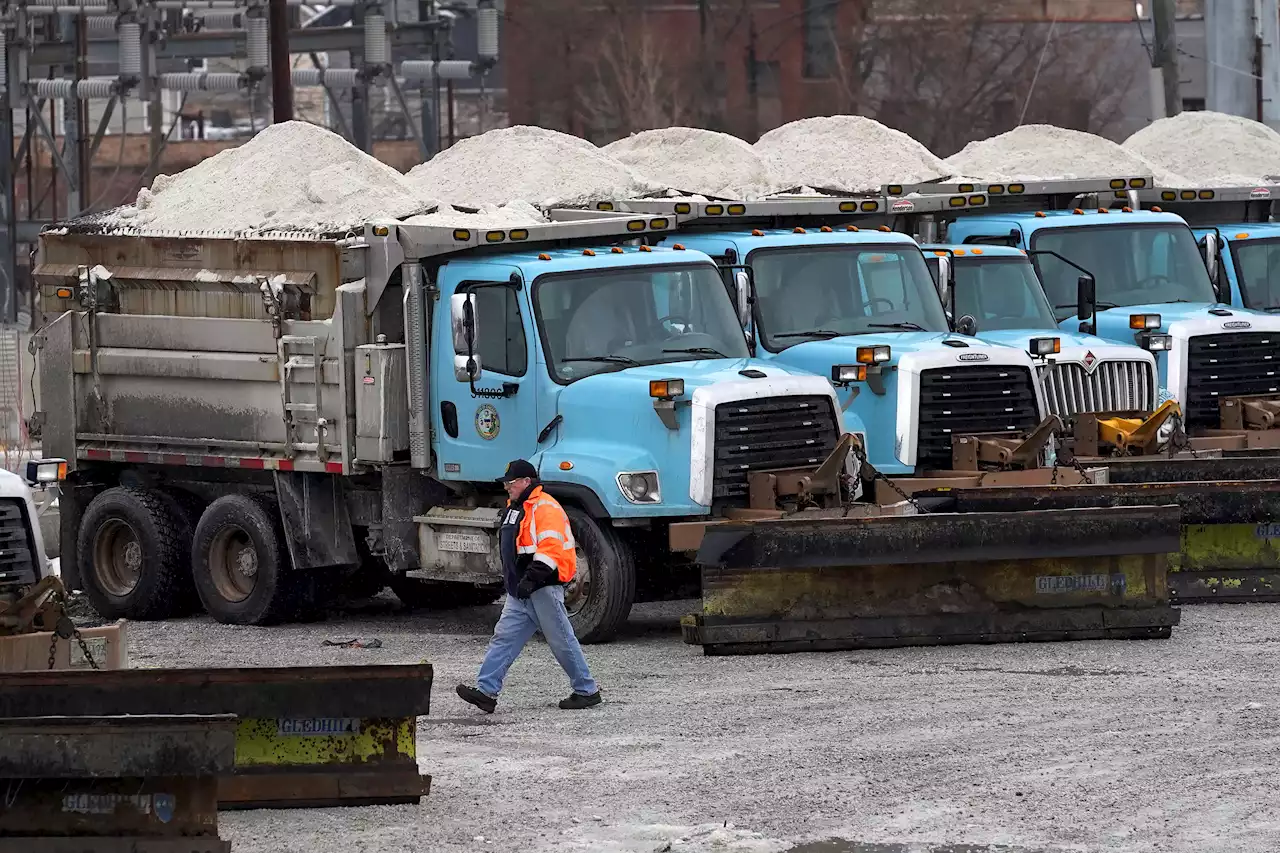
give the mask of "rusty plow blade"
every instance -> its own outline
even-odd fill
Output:
[[[1110,467],[1111,485],[1066,486],[1029,490],[980,488],[954,492],[946,500],[949,506],[968,512],[998,512],[1015,505],[1047,510],[1095,507],[1126,509],[1175,504],[1181,513],[1178,549],[1170,557],[1168,581],[1171,598],[1180,605],[1219,602],[1248,603],[1280,601],[1280,479],[1250,479],[1247,475],[1274,465],[1280,460],[1236,458],[1192,460],[1154,460]],[[1179,469],[1186,479],[1180,482],[1142,481],[1144,475],[1177,473]],[[1193,475],[1236,474],[1240,479],[1194,480]]]
[[[429,793],[430,777],[419,772],[416,753],[416,717],[429,713],[432,666],[425,664],[401,665],[222,669],[133,669],[93,671],[33,671],[0,675],[0,717],[54,716],[67,717],[141,715],[234,715],[234,766],[216,780],[218,808],[278,808],[417,803]]]
[[[218,776],[232,768],[235,749],[234,716],[190,716],[72,717],[45,716],[0,719],[0,783],[6,791],[4,808],[0,808],[0,853],[227,853],[232,846],[219,838],[217,819]]]
[[[705,654],[720,655],[924,645],[1089,639],[1168,638],[1180,615],[1170,604],[1166,581],[1169,554],[1178,550],[1179,511],[1174,505],[1117,509],[952,513],[846,519],[750,521],[708,527],[698,553],[703,585],[702,611],[682,620],[685,643],[703,645]]]

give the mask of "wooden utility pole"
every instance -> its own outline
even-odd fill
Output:
[[[1171,117],[1181,112],[1181,100],[1175,22],[1176,0],[1152,0],[1152,14],[1154,25],[1154,46],[1152,56],[1153,69],[1159,72],[1152,75],[1153,86],[1158,78],[1162,84],[1164,117]],[[1159,102],[1157,93],[1153,92],[1153,105]]]
[[[286,0],[269,0],[268,13],[269,24],[270,70],[272,83],[273,119],[276,124],[293,120],[293,95],[290,64],[288,6]]]

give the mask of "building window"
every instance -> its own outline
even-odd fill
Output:
[[[1182,98],[1182,111],[1204,111],[1206,106],[1206,100],[1203,98]]]
[[[503,286],[487,286],[474,290],[479,334],[475,347],[482,369],[510,376],[523,376],[527,368],[527,345],[516,292],[514,288]]]
[[[803,77],[811,79],[827,79],[833,75],[836,65],[836,19],[840,0],[802,0],[803,34]]]

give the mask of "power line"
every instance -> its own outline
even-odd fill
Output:
[[[1059,12],[1055,11],[1054,17],[1052,21],[1034,73],[1028,93],[1019,117],[1018,126],[1022,125],[1024,119],[1034,92],[1048,49],[1052,41],[1054,32],[1058,19]]]

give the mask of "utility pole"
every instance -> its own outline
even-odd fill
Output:
[[[270,47],[270,70],[272,82],[273,118],[275,123],[290,121],[294,118],[289,43],[289,28],[287,0],[269,0],[268,12]]]
[[[1152,98],[1154,118],[1171,117],[1181,112],[1181,104],[1175,23],[1176,0],[1153,0],[1152,8],[1155,36],[1155,42],[1152,57],[1152,83],[1153,87]],[[1158,105],[1163,108],[1158,111],[1154,109]]]
[[[1241,14],[1239,0],[1206,0],[1204,13],[1205,17],[1207,68],[1206,109],[1218,112],[1250,118],[1260,117],[1257,102],[1259,95],[1257,82],[1241,71],[1257,74],[1257,41],[1252,15]]]
[[[1273,129],[1280,129],[1280,3],[1275,0],[1263,0],[1259,3],[1260,19],[1259,59],[1261,82],[1261,100],[1260,119]]]

